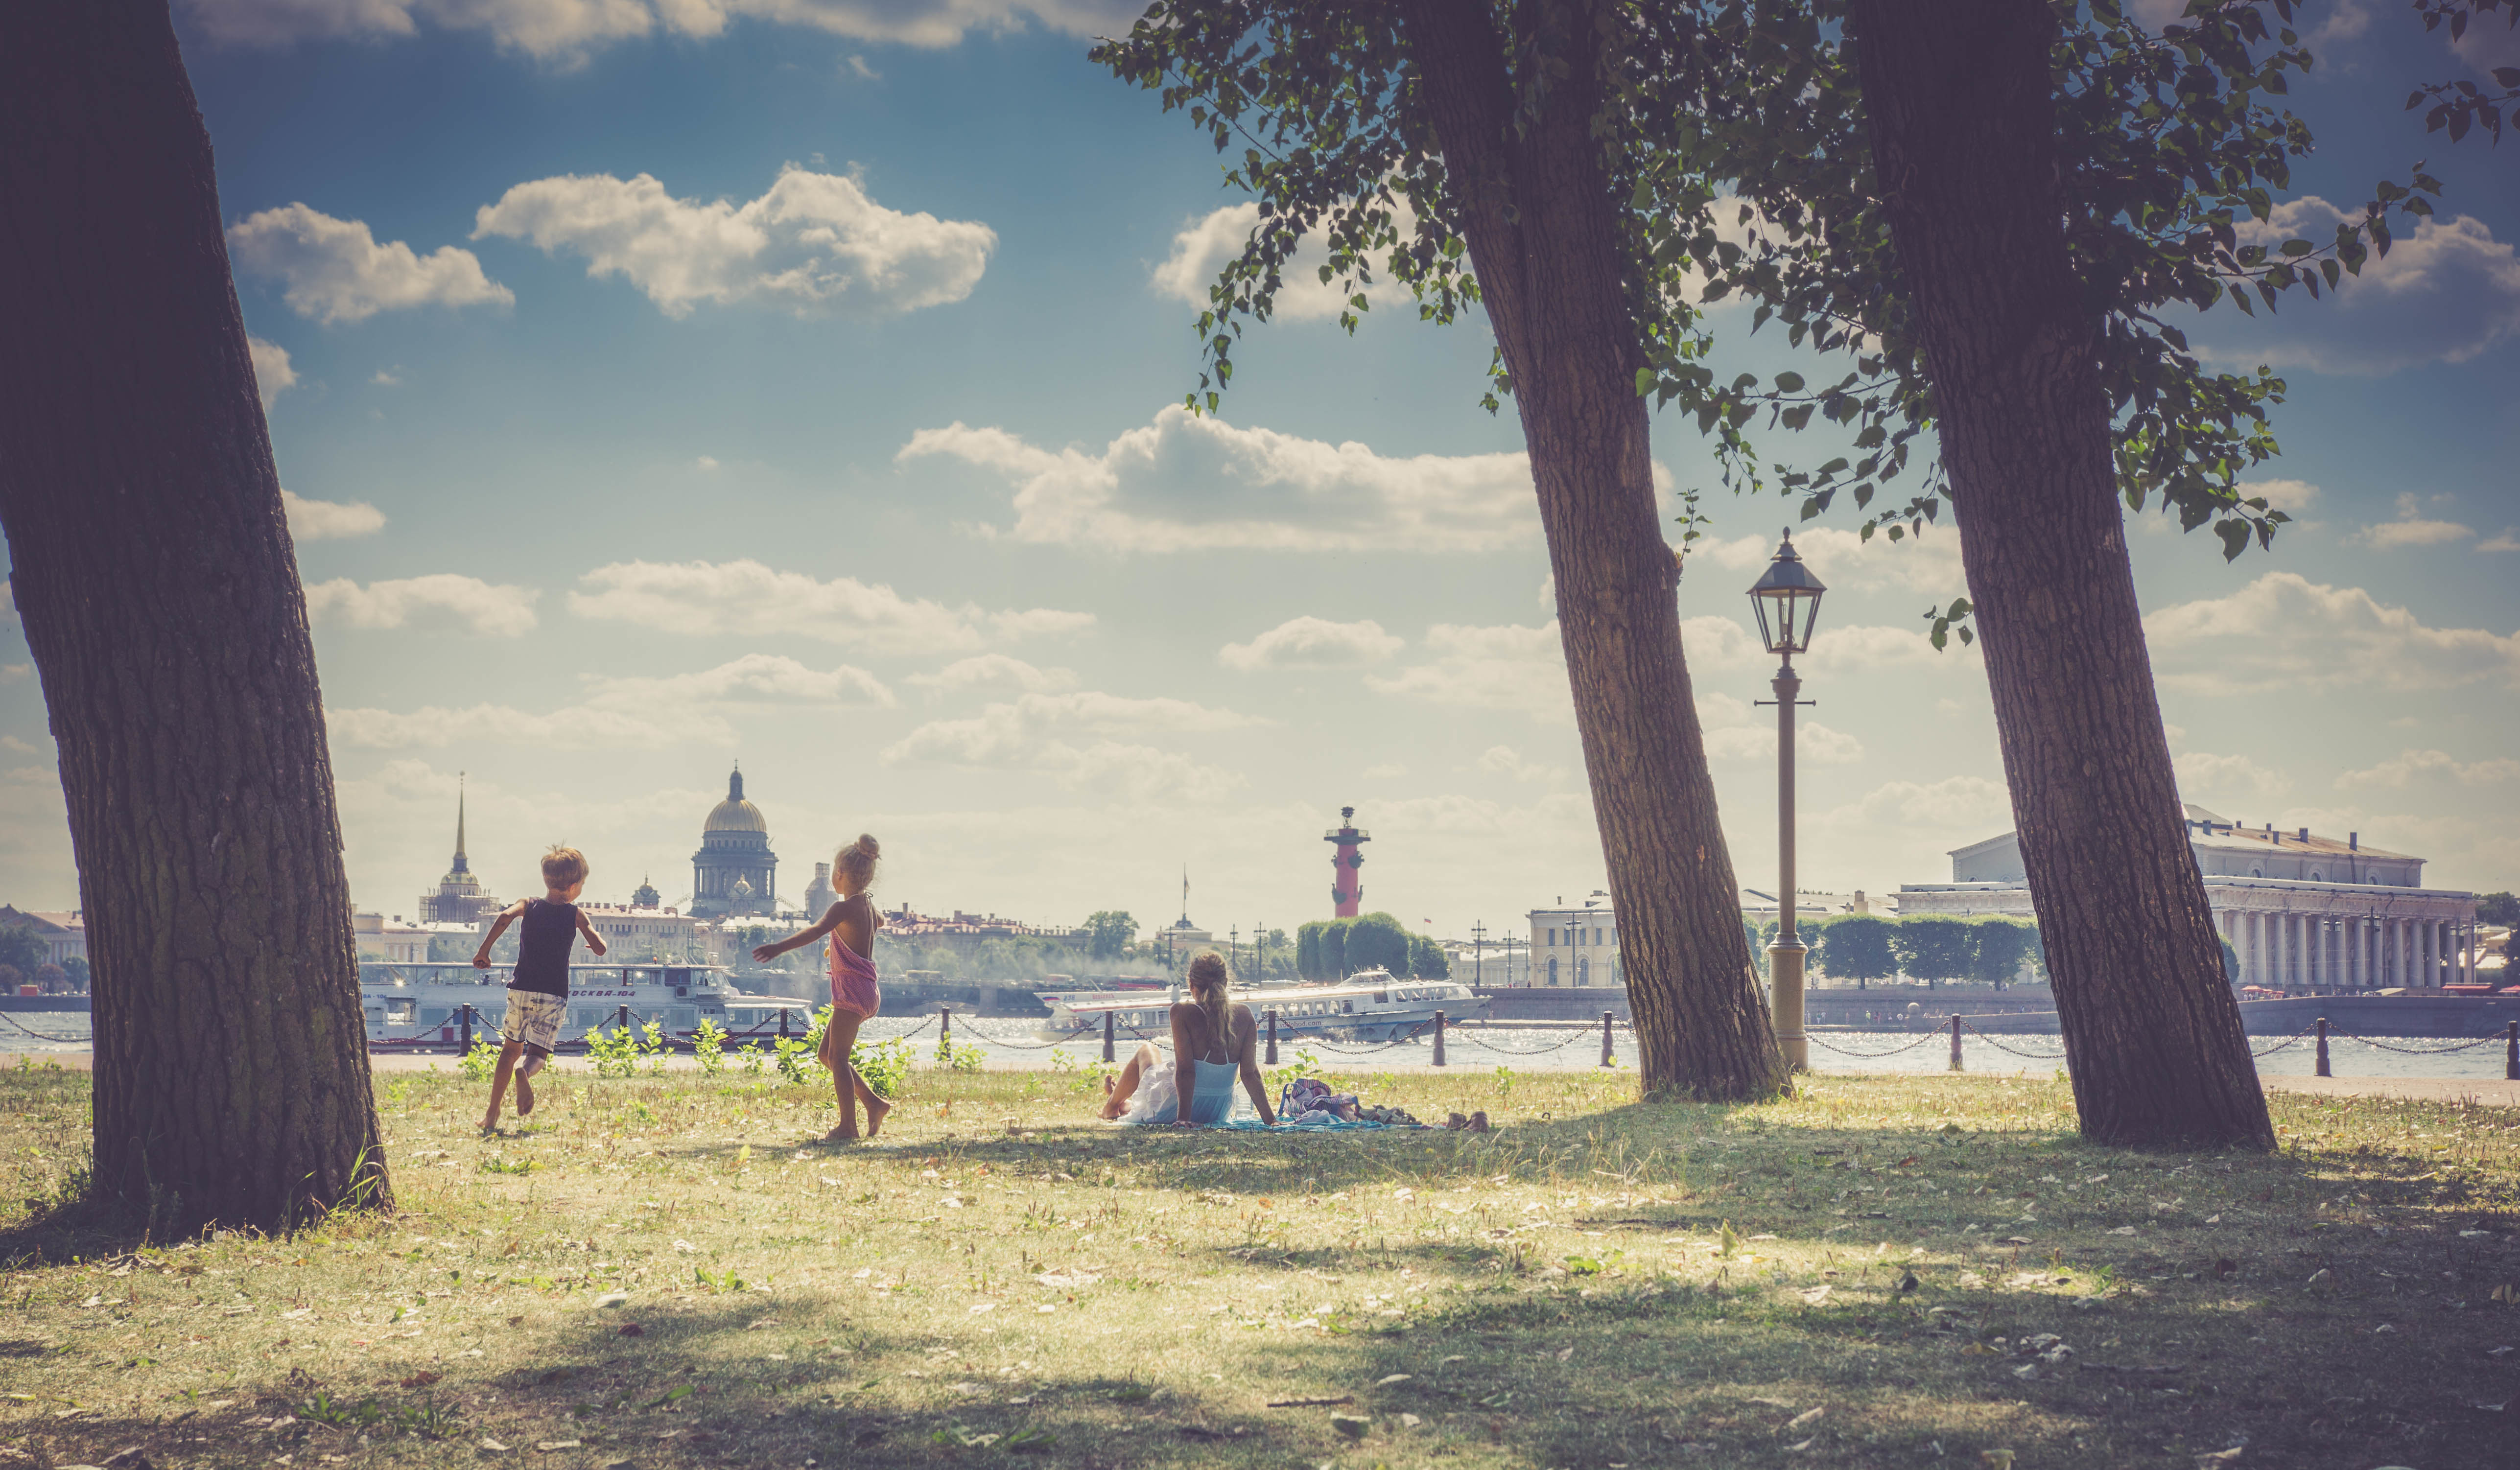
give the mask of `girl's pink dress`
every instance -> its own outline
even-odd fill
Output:
[[[836,1010],[851,1012],[862,1018],[872,1017],[879,1013],[880,996],[877,970],[872,960],[855,953],[834,932],[828,941],[832,1004]]]

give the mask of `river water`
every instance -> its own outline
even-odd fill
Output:
[[[2501,1037],[2466,1044],[2431,1039],[2393,1040],[2377,1044],[2340,1038],[2331,1042],[2331,1070],[2336,1076],[2499,1080],[2505,1075],[2505,1049]],[[1598,1030],[1545,1030],[1500,1026],[1460,1028],[1447,1033],[1447,1066],[1486,1073],[1502,1065],[1517,1071],[1589,1070],[1600,1064]],[[1814,1070],[1821,1073],[1940,1074],[1949,1068],[1948,1032],[1826,1032],[1810,1037]],[[1079,1065],[1100,1059],[1100,1039],[1047,1046],[1033,1038],[1022,1020],[956,1020],[956,1044],[978,1047],[993,1065],[1050,1067],[1055,1052]],[[2007,1035],[1990,1039],[1970,1034],[1963,1039],[1963,1068],[1971,1072],[2051,1074],[2061,1069],[2061,1041],[2055,1037]],[[0,1012],[0,1052],[82,1052],[89,1049],[89,1016],[83,1013]],[[1281,1060],[1290,1062],[1306,1051],[1322,1066],[1340,1071],[1430,1063],[1431,1047],[1422,1040],[1379,1047],[1289,1039],[1281,1042]],[[2253,1038],[2262,1076],[2307,1076],[2315,1074],[2315,1051],[2310,1039]],[[908,1035],[923,1060],[936,1041],[935,1018],[878,1018],[865,1025],[860,1037],[874,1042]],[[1622,1027],[1613,1031],[1613,1056],[1618,1066],[1633,1070],[1637,1063],[1634,1036]],[[1123,1034],[1117,1055],[1125,1061],[1136,1041]]]

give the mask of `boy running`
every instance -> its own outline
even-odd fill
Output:
[[[557,1043],[568,997],[568,962],[575,936],[582,933],[595,957],[605,956],[606,944],[575,905],[590,869],[586,858],[573,847],[555,845],[540,862],[548,892],[542,900],[521,900],[500,913],[471,961],[476,969],[489,969],[491,949],[511,924],[522,919],[519,949],[509,986],[509,1002],[502,1029],[505,1038],[482,1129],[486,1133],[497,1131],[503,1101],[513,1074],[516,1085],[518,1117],[530,1116],[536,1101],[528,1079],[545,1064]]]

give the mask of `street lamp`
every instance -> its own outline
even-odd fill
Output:
[[[1778,709],[1779,921],[1777,938],[1770,948],[1773,1026],[1784,1060],[1792,1071],[1809,1070],[1804,1000],[1806,948],[1799,938],[1795,920],[1795,711],[1799,692],[1802,682],[1791,666],[1791,655],[1808,650],[1824,588],[1791,547],[1789,530],[1767,570],[1749,590],[1764,647],[1781,658],[1773,682],[1774,703]]]

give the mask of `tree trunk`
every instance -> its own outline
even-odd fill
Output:
[[[1678,628],[1675,562],[1664,536],[1651,475],[1648,408],[1634,386],[1642,359],[1620,284],[1626,265],[1609,185],[1590,124],[1598,105],[1596,7],[1586,2],[1531,8],[1556,25],[1572,69],[1520,120],[1502,42],[1481,0],[1402,0],[1403,29],[1461,209],[1465,242],[1514,388],[1547,538],[1573,699],[1610,880],[1645,1094],[1732,1100],[1775,1094],[1786,1078],[1751,961]]]
[[[8,534],[14,596],[46,695],[80,879],[95,991],[94,1166],[98,1190],[179,1225],[219,1222],[283,1230],[340,1204],[389,1205],[371,1090],[346,886],[316,671],[297,572],[226,254],[211,156],[162,0],[16,0],[0,13],[0,526]]]
[[[2180,805],[2148,657],[2115,487],[2110,410],[2096,368],[2097,327],[2071,264],[2063,229],[2049,57],[2055,22],[2043,0],[1855,0],[1853,13],[1875,161],[1904,279],[1919,317],[1968,583],[1990,682],[2022,854],[2048,960],[2084,1136],[2113,1144],[2272,1146],[2272,1133]]]

